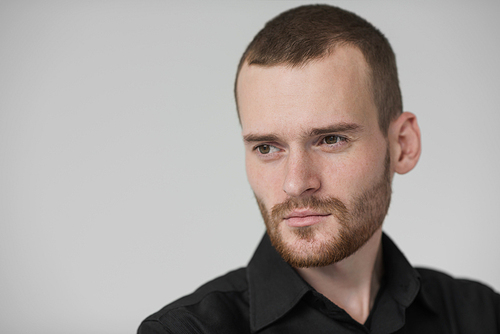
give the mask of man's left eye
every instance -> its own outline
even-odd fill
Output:
[[[323,138],[323,143],[330,145],[339,143],[340,141],[344,140],[344,138],[336,135],[330,135]]]

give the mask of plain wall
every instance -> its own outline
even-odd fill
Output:
[[[265,230],[245,175],[243,147],[232,93],[235,70],[244,48],[267,20],[284,10],[308,2],[287,1],[0,1],[0,333],[134,333],[141,319],[212,278],[246,264]],[[405,109],[416,114],[422,131],[423,153],[415,171],[395,178],[393,200],[385,228],[413,264],[440,269],[456,277],[475,278],[500,291],[500,221],[500,180],[499,107],[500,1],[328,1],[365,17],[387,35],[397,55]]]

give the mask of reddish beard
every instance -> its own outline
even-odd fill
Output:
[[[312,196],[287,199],[285,202],[273,206],[270,213],[261,199],[256,196],[257,202],[264,220],[271,243],[284,260],[292,266],[297,268],[326,266],[340,261],[350,256],[365,244],[382,225],[390,205],[391,191],[390,158],[388,151],[385,160],[384,172],[380,181],[370,189],[355,197],[349,210],[342,201],[334,197],[320,198]],[[295,209],[306,208],[322,214],[331,214],[336,220],[338,224],[338,231],[332,235],[330,239],[324,242],[313,252],[309,251],[305,254],[284,238],[282,230],[283,219]],[[302,227],[295,227],[290,230],[299,240],[313,244],[318,230],[317,225]]]

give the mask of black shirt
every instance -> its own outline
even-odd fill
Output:
[[[139,334],[162,333],[211,333],[215,334],[274,333],[372,333],[376,334],[387,333],[461,333],[500,334],[500,296],[491,289],[477,282],[454,279],[440,272],[426,269],[414,269],[392,241],[384,234],[382,241],[385,276],[368,320],[365,324],[358,323],[343,310],[311,287],[276,252],[265,235],[248,266],[231,272],[204,285],[193,293],[178,300],[145,319],[138,329]]]

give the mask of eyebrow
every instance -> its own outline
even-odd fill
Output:
[[[358,124],[354,123],[347,123],[344,122],[329,126],[328,126],[321,128],[317,128],[310,130],[307,134],[308,137],[311,137],[324,134],[335,133],[356,133],[362,130],[362,126]]]
[[[276,135],[270,134],[266,135],[248,134],[243,137],[244,141],[248,143],[255,142],[274,142],[278,141],[279,137]]]
[[[315,128],[308,131],[303,137],[304,138],[312,137],[324,134],[339,133],[356,133],[362,130],[362,126],[358,124],[354,123],[347,123],[344,122],[324,127],[320,128]],[[266,134],[262,135],[254,134],[246,134],[243,138],[246,143],[259,142],[275,142],[279,141],[279,136],[274,134]]]

